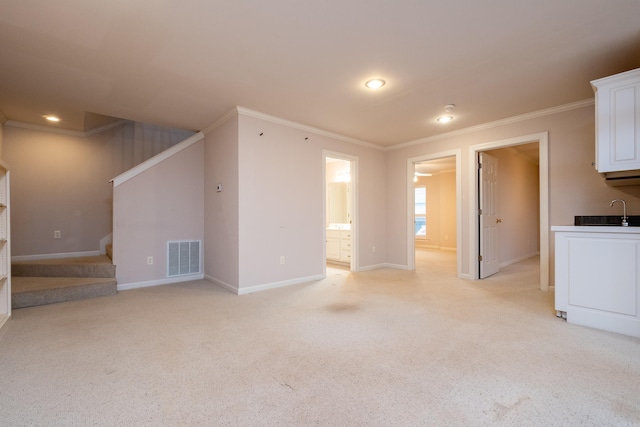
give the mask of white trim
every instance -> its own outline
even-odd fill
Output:
[[[339,140],[345,142],[362,146],[377,150],[383,150],[384,148],[379,145],[374,144],[328,131],[298,123],[262,113],[238,106],[237,108],[238,114],[256,118],[293,128],[318,135]]]
[[[477,218],[478,200],[477,190],[478,186],[478,176],[476,172],[476,161],[477,153],[482,151],[530,143],[539,142],[539,182],[540,218],[540,289],[548,292],[550,279],[549,274],[549,171],[548,163],[549,144],[549,135],[548,131],[538,133],[527,135],[470,146],[468,151],[469,189],[470,194],[469,201],[469,233],[468,237],[469,269],[470,275],[473,280],[479,279],[478,256],[478,236],[479,230]]]
[[[595,98],[589,99],[536,111],[486,123],[428,137],[402,143],[384,148],[384,151],[388,151],[436,141],[479,131],[524,121],[559,113],[589,106],[595,104]]]
[[[76,252],[62,253],[42,254],[19,256],[15,256],[11,257],[11,261],[28,261],[48,259],[71,258],[81,257],[96,256],[101,255],[100,250],[94,251]]]
[[[232,285],[217,279],[209,275],[205,275],[204,278],[205,280],[209,281],[215,285],[219,286],[228,290],[237,295],[238,293],[238,288]]]
[[[190,281],[201,280],[205,277],[203,274],[196,275],[182,276],[178,278],[155,280],[140,282],[136,282],[124,284],[117,284],[117,291],[122,291],[141,288],[179,283]]]
[[[52,133],[75,137],[86,138],[94,135],[125,124],[131,121],[122,119],[115,122],[94,128],[87,131],[77,131],[49,126],[39,125],[9,120],[4,123],[8,126],[19,128]]]
[[[204,138],[204,134],[202,132],[198,132],[179,143],[165,150],[153,157],[141,163],[109,181],[112,182],[114,187],[116,187],[138,175],[185,149]]]
[[[100,245],[100,254],[106,254],[106,246],[113,243],[112,239],[114,234],[110,233],[102,238],[99,243]]]
[[[441,140],[457,136],[497,127],[528,120],[594,105],[596,98],[591,98],[585,100],[579,101],[506,118],[444,133],[389,146],[385,146],[364,141],[342,135],[277,117],[262,113],[243,107],[237,106],[212,124],[204,129],[202,133],[206,134],[220,126],[230,118],[236,115],[243,115],[256,118],[323,136],[381,151],[389,151]]]
[[[462,277],[462,266],[463,262],[462,255],[462,196],[462,170],[461,161],[462,153],[461,148],[447,151],[413,157],[407,159],[407,244],[407,261],[409,270],[415,270],[415,249],[414,220],[414,185],[415,163],[439,159],[449,157],[455,157],[456,167],[455,173],[456,187],[456,245],[457,250],[456,263],[457,277]]]
[[[268,290],[283,287],[304,283],[316,281],[324,279],[326,276],[321,274],[312,276],[304,277],[282,281],[269,283],[258,285],[243,287],[237,289],[237,295],[243,295],[256,292]]]
[[[389,268],[403,270],[409,270],[408,266],[404,265],[389,263],[382,263],[378,264],[361,267],[359,271],[368,271],[385,268]]]
[[[237,107],[230,111],[210,125],[203,130],[202,129],[202,133],[206,135],[221,126],[225,123],[230,119],[234,117],[238,116],[238,111]]]

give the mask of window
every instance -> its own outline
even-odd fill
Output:
[[[426,239],[426,186],[419,186],[414,189],[415,193],[414,198],[415,209],[414,216],[415,214],[414,227],[415,237],[418,238]]]

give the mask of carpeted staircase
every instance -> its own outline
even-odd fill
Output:
[[[110,257],[110,248],[108,248],[108,255],[13,262],[11,267],[12,275],[12,308],[20,308],[111,295],[115,295],[117,291],[117,283],[115,277],[116,268]]]

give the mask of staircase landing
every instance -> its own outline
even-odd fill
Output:
[[[117,283],[115,277],[115,267],[108,256],[92,256],[90,257],[60,258],[34,261],[21,261],[12,263],[12,308],[19,308],[112,295],[117,294]]]

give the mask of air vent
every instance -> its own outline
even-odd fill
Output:
[[[167,243],[167,277],[195,274],[200,273],[200,253],[201,241],[171,241]]]

